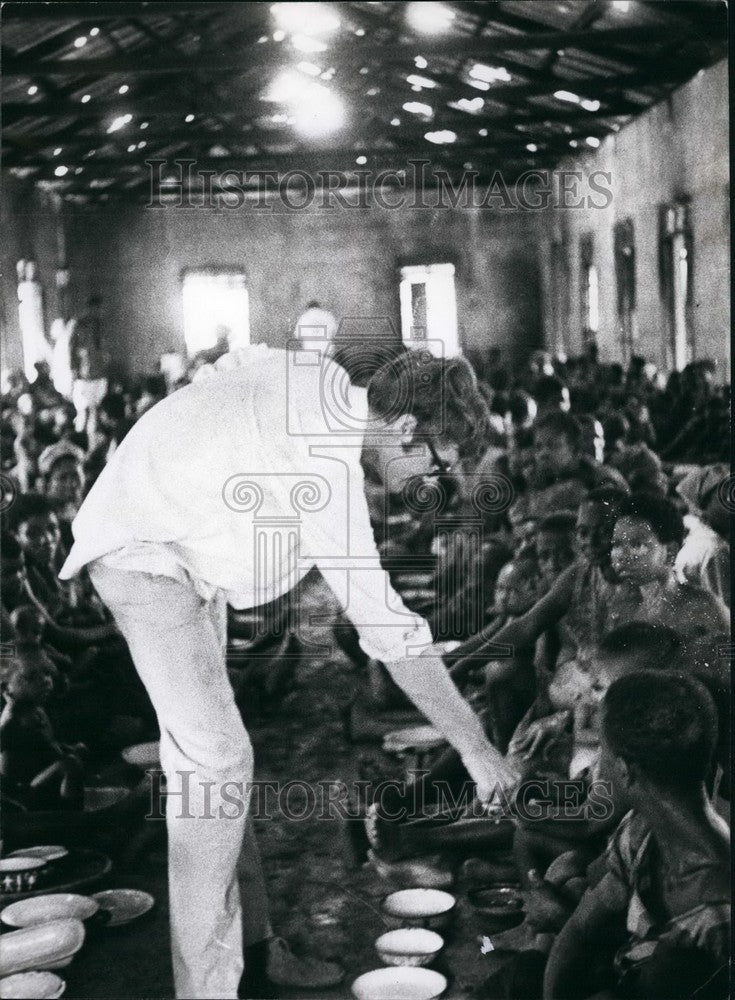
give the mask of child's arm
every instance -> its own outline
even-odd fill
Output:
[[[599,725],[595,724],[598,713],[597,705],[585,700],[579,700],[575,705],[573,710],[574,716],[573,732],[575,744],[590,745],[595,746],[599,745]]]
[[[449,654],[444,657],[445,662],[450,664],[449,671],[452,680],[456,683],[463,681],[473,670],[486,664],[490,657],[480,657],[473,654],[487,638],[503,626],[507,620],[505,616],[494,616],[482,632],[463,643]],[[481,635],[486,637],[480,642]]]
[[[578,567],[574,565],[564,571],[547,594],[543,597],[525,614],[507,624],[494,634],[486,628],[461,648],[462,656],[480,663],[497,657],[497,646],[508,646],[515,648],[532,647],[540,635],[558,621],[569,609]],[[459,660],[457,666],[464,661]]]
[[[587,890],[573,913],[554,942],[544,976],[543,1000],[576,1000],[590,996],[595,986],[587,978],[590,966],[589,957],[608,936],[610,929],[624,920],[629,900],[621,883],[608,874],[592,889]]]

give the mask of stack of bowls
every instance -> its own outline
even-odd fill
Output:
[[[391,893],[382,902],[381,911],[386,923],[394,928],[380,936],[374,943],[378,954],[387,967],[371,970],[358,977],[352,985],[352,992],[356,1000],[434,1000],[443,994],[448,985],[446,977],[439,972],[425,967],[436,959],[444,945],[444,939],[436,930],[447,927],[456,904],[455,896],[442,890],[419,888],[410,888]]]

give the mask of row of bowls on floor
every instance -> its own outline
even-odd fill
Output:
[[[53,971],[67,966],[84,944],[87,931],[96,926],[118,927],[140,917],[154,906],[154,899],[150,894],[132,889],[109,889],[87,896],[70,892],[61,892],[30,896],[6,905],[0,913],[0,920],[5,928],[13,928],[0,936],[0,1000],[53,1000],[63,995],[66,983]],[[33,892],[43,872],[49,872],[69,854],[65,847],[57,846],[40,846],[21,850],[0,861],[0,877],[6,894],[13,892]]]
[[[424,888],[411,888],[393,892],[384,899],[381,905],[381,914],[387,926],[392,928],[378,937],[374,945],[385,967],[365,972],[353,982],[351,989],[356,1000],[433,1000],[443,994],[448,985],[446,977],[439,972],[425,967],[436,959],[444,946],[444,939],[438,932],[446,927],[452,918],[457,899],[447,891]]]

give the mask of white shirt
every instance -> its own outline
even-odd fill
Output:
[[[687,532],[683,544],[676,557],[674,567],[679,582],[695,584],[709,591],[719,598],[729,607],[731,601],[730,578],[730,553],[728,544],[712,529],[697,516],[691,513],[684,515],[683,521]]]
[[[326,366],[309,352],[269,350],[259,353],[257,363],[233,367],[178,390],[148,411],[127,434],[89,493],[73,523],[74,544],[59,576],[67,580],[96,558],[116,567],[190,580],[204,598],[223,589],[230,604],[239,609],[262,605],[290,591],[314,565],[318,567],[352,620],[367,654],[387,662],[405,657],[407,647],[417,650],[432,643],[429,627],[406,608],[381,567],[370,524],[359,457],[367,412],[366,391],[350,385],[346,373],[331,360]]]

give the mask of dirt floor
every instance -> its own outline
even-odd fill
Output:
[[[341,986],[321,993],[325,998],[349,998],[350,985],[358,974],[382,965],[374,950],[374,940],[385,928],[378,907],[384,894],[401,886],[382,879],[369,864],[356,864],[348,845],[344,821],[313,816],[300,820],[286,818],[274,798],[274,816],[256,823],[269,887],[274,929],[298,950],[339,961],[347,970]],[[400,777],[400,764],[385,757],[377,745],[352,745],[346,738],[339,708],[353,696],[358,677],[338,651],[322,659],[303,662],[299,668],[297,689],[290,694],[282,712],[273,721],[252,727],[257,778],[309,782],[349,781],[357,775],[359,756],[366,753]],[[173,996],[168,941],[165,846],[161,843],[132,874],[113,873],[105,885],[141,888],[154,893],[158,904],[152,913],[126,928],[98,931],[65,971],[68,1000],[161,998]],[[435,966],[451,980],[446,996],[458,1000],[489,973],[487,959],[481,954],[479,936],[488,931],[461,893],[451,927],[445,934],[447,945]],[[304,598],[301,609],[317,608],[321,615],[329,608],[332,596],[317,584]],[[290,800],[291,808],[298,809],[299,795],[295,790]],[[283,995],[294,998],[316,994],[292,992]],[[315,637],[329,635],[322,629],[312,630]]]

